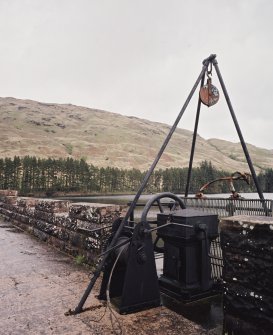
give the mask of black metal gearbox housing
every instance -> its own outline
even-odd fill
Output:
[[[211,261],[209,255],[211,241],[218,237],[218,216],[191,209],[183,209],[175,212],[171,215],[162,213],[157,215],[158,226],[164,225],[168,222],[175,223],[158,229],[158,237],[162,238],[164,242],[164,254],[163,273],[159,280],[160,290],[166,294],[184,302],[194,301],[215,294],[213,283],[211,276]]]
[[[200,232],[205,229],[208,239],[214,239],[219,236],[218,227],[219,222],[217,214],[209,214],[199,210],[188,208],[184,209],[180,209],[170,214],[161,213],[157,215],[157,224],[159,227],[167,223],[167,221],[172,222],[177,224],[175,225],[170,225],[159,229],[157,234],[161,237],[171,237],[181,239],[194,239],[198,238]],[[191,228],[182,226],[185,225],[189,225],[193,227]]]

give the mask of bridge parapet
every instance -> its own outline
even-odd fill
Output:
[[[112,222],[123,214],[127,206],[107,204],[87,203],[75,203],[65,200],[59,200],[19,197],[13,192],[0,192],[1,199],[0,206],[0,214],[6,219],[45,242],[53,245],[59,249],[74,256],[83,256],[86,262],[92,264],[97,256],[101,251],[105,241],[109,235]]]

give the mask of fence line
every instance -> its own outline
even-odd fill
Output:
[[[243,215],[266,216],[264,215],[272,216],[273,200],[268,200],[268,199],[263,202],[259,199],[241,199],[219,198],[190,198],[188,197],[183,199],[185,203],[186,207],[195,208],[202,210],[211,214],[216,214],[220,217],[224,217],[236,215]],[[269,211],[266,213],[266,209]]]

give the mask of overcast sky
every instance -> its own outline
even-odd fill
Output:
[[[172,125],[201,70],[202,60],[212,53],[216,53],[219,66],[244,137],[247,142],[257,146],[273,149],[272,120],[273,74],[273,0],[268,0],[118,0],[0,0],[0,96],[36,100],[44,102],[70,103],[148,119]],[[221,96],[218,104],[210,108],[203,106],[198,133],[205,138],[220,138],[238,142],[238,137],[214,70],[211,81],[219,88]],[[178,127],[193,130],[198,96],[196,92]]]

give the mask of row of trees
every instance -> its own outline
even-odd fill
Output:
[[[89,164],[84,160],[75,160],[71,158],[63,159],[43,159],[27,156],[22,158],[18,157],[0,159],[0,189],[18,189],[21,195],[32,193],[46,193],[49,195],[55,192],[103,193],[129,193],[137,191],[146,173],[136,169],[125,170],[110,167],[104,168],[99,168]],[[182,194],[185,190],[187,180],[188,168],[170,168],[156,170],[151,177],[145,191],[151,193],[169,191]],[[199,167],[193,168],[191,177],[190,192],[194,193],[198,191],[202,185],[217,178],[230,175],[230,173],[218,170],[213,167],[210,162],[204,161]],[[264,192],[273,192],[273,170],[269,169],[259,174],[258,178]],[[223,182],[221,183],[216,183],[208,190],[212,193],[223,193],[229,191],[227,183]],[[241,192],[255,190],[253,183],[250,187],[246,184],[238,181],[236,189]]]

